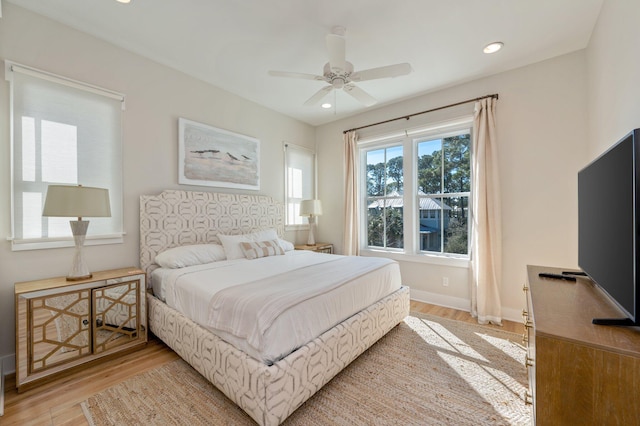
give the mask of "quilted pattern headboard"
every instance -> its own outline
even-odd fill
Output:
[[[284,229],[284,208],[282,203],[268,196],[224,193],[166,190],[158,195],[144,195],[140,197],[140,266],[147,274],[148,282],[150,282],[150,274],[157,266],[154,261],[157,254],[167,249],[181,245],[211,243],[220,243],[217,234],[243,234],[273,227],[282,238]]]

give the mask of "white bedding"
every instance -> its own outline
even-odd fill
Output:
[[[152,281],[155,294],[169,305],[251,356],[268,364],[275,362],[350,316],[401,287],[398,263],[387,259],[358,257],[349,259],[359,263],[361,271],[356,274],[340,272],[345,283],[338,284],[331,276],[331,270],[339,270],[346,257],[302,251],[292,251],[283,256],[272,256],[253,260],[237,259],[171,270],[161,269],[154,271]],[[247,339],[232,333],[248,336],[247,328],[238,330],[229,320],[226,313],[219,317],[215,312],[225,312],[211,306],[217,293],[232,286],[244,286],[250,293],[261,287],[255,282],[263,282],[273,287],[282,283],[295,291],[297,304],[286,308],[277,316],[266,321],[256,320],[254,325],[263,329],[260,335]],[[328,282],[330,290],[323,290],[314,284],[320,280]],[[320,263],[327,266],[326,274],[316,271]],[[306,296],[299,292],[301,287],[310,288],[311,294]],[[251,313],[244,325],[252,326]],[[286,281],[287,274],[294,277],[293,281]],[[371,270],[364,274],[364,269]]]

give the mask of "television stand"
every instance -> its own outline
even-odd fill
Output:
[[[538,277],[540,272],[562,273],[563,269],[544,266],[527,266],[528,284],[525,288],[527,307],[523,313],[526,331],[524,336],[528,346],[525,361],[528,371],[530,389],[525,398],[526,403],[533,404],[535,426],[580,425],[637,425],[640,418],[640,399],[638,395],[640,371],[640,327],[606,327],[592,324],[593,318],[623,320],[626,315],[609,298],[587,279],[579,278],[574,284],[562,285],[557,281]]]
[[[631,319],[627,318],[592,318],[592,324],[600,325],[619,326],[637,326]]]

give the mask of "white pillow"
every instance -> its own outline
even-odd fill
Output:
[[[294,244],[286,240],[282,239],[279,238],[278,241],[280,245],[285,252],[294,250],[295,247]]]
[[[277,240],[278,236],[275,229],[269,229],[252,233],[237,235],[229,235],[217,234],[223,246],[228,260],[243,258],[245,257],[240,245],[241,242],[253,242],[271,240]]]
[[[218,244],[199,244],[195,245],[188,245],[175,247],[158,254],[155,259],[155,263],[164,268],[169,268],[173,269],[202,264],[223,260],[226,258],[224,248]]]
[[[272,240],[256,242],[240,242],[241,249],[247,259],[251,260],[255,259],[269,256],[284,255],[285,253],[280,244],[278,240]]]

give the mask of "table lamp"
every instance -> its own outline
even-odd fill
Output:
[[[49,185],[42,215],[46,217],[77,217],[77,220],[69,220],[75,244],[75,252],[72,267],[67,277],[67,281],[73,281],[91,278],[92,275],[85,264],[82,251],[89,223],[87,220],[82,220],[83,217],[110,217],[111,215],[108,189],[82,186]]]
[[[300,206],[300,216],[308,217],[309,228],[309,232],[307,245],[311,246],[315,244],[314,232],[315,222],[315,216],[318,216],[322,214],[322,209],[320,200],[316,199],[310,200],[302,200]]]

